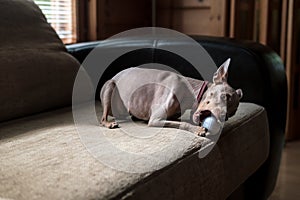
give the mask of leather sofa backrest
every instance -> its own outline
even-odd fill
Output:
[[[0,98],[0,121],[4,121],[10,119],[28,115],[55,108],[70,105],[71,101],[73,82],[80,64],[71,56],[67,53],[64,45],[53,29],[47,22],[39,7],[30,0],[0,0],[0,89],[1,93]]]

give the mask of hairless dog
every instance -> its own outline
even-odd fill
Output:
[[[157,127],[171,127],[189,131],[201,136],[205,136],[207,129],[201,126],[203,119],[209,115],[214,115],[218,121],[224,122],[230,117],[234,115],[239,105],[239,101],[242,97],[242,93],[241,89],[234,90],[227,82],[228,70],[230,59],[227,59],[218,69],[214,74],[212,83],[207,82],[183,76],[173,72],[154,69],[131,68],[121,71],[110,80],[105,83],[101,90],[100,97],[103,108],[103,115],[101,119],[101,124],[108,128],[116,128],[120,125],[114,121],[108,121],[108,114],[117,117],[128,116],[128,114],[136,118],[143,120],[148,121],[148,126]],[[192,123],[175,120],[181,116],[186,109],[191,109],[191,117]]]

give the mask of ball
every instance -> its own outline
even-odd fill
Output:
[[[208,132],[213,135],[218,134],[221,128],[221,125],[214,116],[209,116],[204,119],[202,123],[202,127],[206,128],[207,130],[208,128]]]

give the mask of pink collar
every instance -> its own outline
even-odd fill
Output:
[[[208,87],[207,86],[209,82],[208,81],[204,81],[204,82],[201,87],[197,96],[197,100],[199,104],[201,100],[203,95],[207,89]]]

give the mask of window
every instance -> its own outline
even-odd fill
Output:
[[[48,21],[56,31],[57,33],[64,43],[72,43],[76,42],[76,17],[75,0],[34,0],[34,1],[40,8],[46,17]]]

